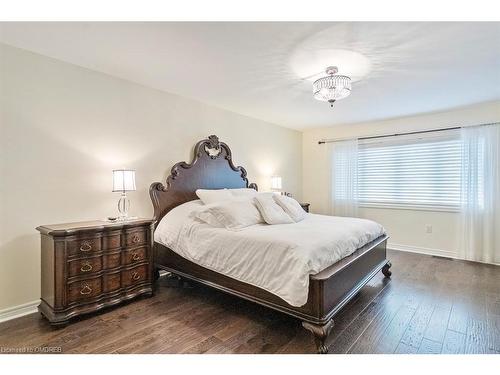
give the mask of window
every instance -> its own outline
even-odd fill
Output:
[[[461,145],[459,132],[445,132],[448,134],[436,136],[436,134],[418,138],[406,136],[394,137],[369,141],[359,144],[358,155],[358,201],[360,206],[368,206],[456,211],[460,210],[461,185]]]

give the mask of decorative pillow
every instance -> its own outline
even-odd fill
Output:
[[[255,189],[249,188],[240,188],[236,189],[228,189],[228,190],[234,197],[239,198],[250,198],[255,197],[258,193]]]
[[[306,217],[306,213],[299,203],[295,199],[282,195],[275,194],[273,197],[276,202],[288,215],[288,216],[292,218],[294,222],[298,222],[302,220]]]
[[[213,226],[214,220],[219,223],[219,227],[224,227],[229,230],[237,231],[252,225],[263,223],[262,217],[254,203],[249,199],[241,199],[214,203],[209,205],[204,209],[199,211],[196,215],[197,218]],[[212,218],[208,218],[211,214]]]
[[[255,203],[261,214],[267,224],[285,224],[294,223],[291,217],[276,203],[273,198],[274,193],[267,193],[263,194],[258,194],[254,199]]]
[[[201,200],[205,205],[209,204],[224,201],[229,201],[234,199],[233,195],[226,189],[212,189],[214,190],[206,189],[197,189],[196,194]]]

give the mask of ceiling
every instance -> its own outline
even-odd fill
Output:
[[[500,23],[379,23],[361,22],[333,23],[286,22],[218,23],[144,23],[51,22],[45,23],[0,23],[0,41],[4,43],[161,90],[178,94],[249,116],[292,128],[301,129],[376,120],[444,110],[480,102],[500,99]],[[328,104],[313,99],[311,81],[329,65],[338,65],[339,73],[354,76],[352,94],[330,108]]]

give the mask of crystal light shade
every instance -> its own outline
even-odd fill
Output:
[[[329,67],[326,71],[328,76],[320,78],[313,83],[313,92],[314,98],[321,101],[325,101],[329,102],[333,106],[334,101],[347,97],[351,92],[351,78],[346,76],[334,74],[338,71],[336,67]]]

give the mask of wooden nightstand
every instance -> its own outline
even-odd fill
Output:
[[[307,212],[309,212],[309,210],[310,204],[308,203],[300,203],[301,207]]]
[[[41,303],[38,310],[54,325],[64,325],[73,317],[98,310],[144,294],[152,295],[152,257],[153,221],[149,219],[139,219],[118,222],[94,221],[40,226],[36,228],[41,234]]]

